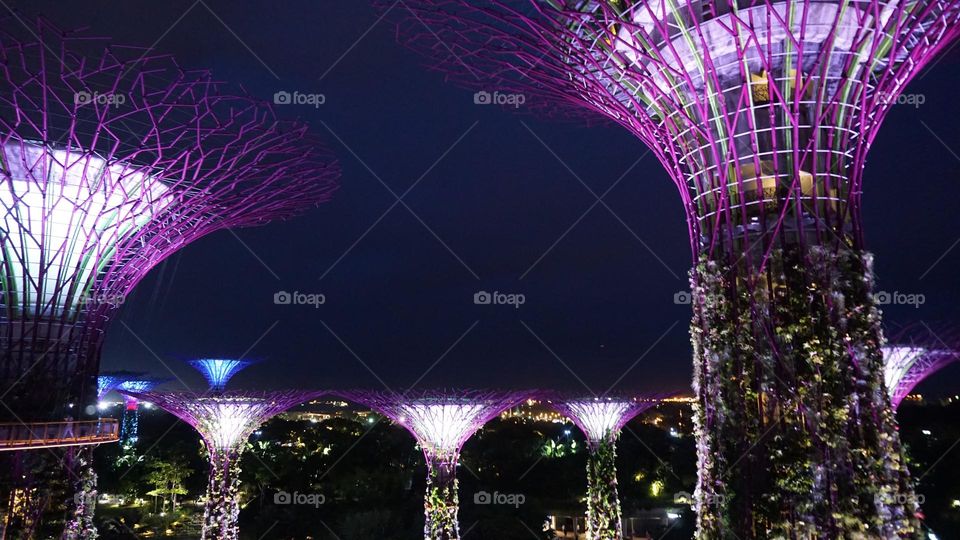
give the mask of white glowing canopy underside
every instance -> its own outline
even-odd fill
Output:
[[[482,420],[489,410],[489,405],[478,403],[443,403],[413,402],[400,406],[401,415],[395,420],[412,432],[426,451],[434,455],[449,455],[457,453],[464,442],[478,429],[482,426]]]
[[[615,436],[623,423],[625,417],[629,415],[636,405],[631,402],[627,401],[572,401],[564,403],[567,414],[573,416],[576,424],[582,429],[589,440],[596,442]]]
[[[888,394],[892,397],[896,394],[898,387],[917,360],[927,353],[927,349],[921,347],[899,346],[883,346],[884,364],[884,376]]]
[[[4,214],[0,226],[3,235],[4,265],[1,271],[7,285],[7,301],[33,309],[40,307],[39,314],[49,316],[60,315],[83,302],[99,274],[116,255],[117,246],[137,233],[154,215],[174,201],[166,186],[156,178],[122,164],[109,164],[98,156],[84,152],[68,152],[25,142],[11,142],[0,148],[3,169],[11,174],[0,187],[0,205]]]
[[[245,443],[250,434],[280,410],[274,401],[254,398],[242,398],[199,397],[183,404],[176,414],[193,425],[213,451],[227,452],[236,451]]]

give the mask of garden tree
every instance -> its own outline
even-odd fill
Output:
[[[381,530],[389,530],[390,534],[374,537],[379,539],[410,538],[416,534],[419,505],[416,497],[411,497],[411,490],[417,490],[415,470],[423,465],[423,455],[409,444],[409,435],[401,429],[384,422],[372,424],[337,418],[315,423],[278,418],[263,426],[242,460],[242,482],[256,490],[249,495],[259,501],[246,506],[241,515],[241,523],[257,537],[270,529],[270,536],[299,538],[307,536],[335,539],[324,526],[331,526],[340,538],[364,538]],[[274,498],[278,491],[322,494],[326,501],[318,508],[308,505],[277,505]]]
[[[150,471],[145,480],[155,488],[147,494],[156,497],[160,497],[163,501],[161,509],[166,510],[167,496],[171,504],[171,511],[177,511],[177,495],[187,495],[188,492],[184,485],[185,479],[193,473],[187,466],[186,461],[177,457],[166,460],[155,459],[151,461],[148,467]]]

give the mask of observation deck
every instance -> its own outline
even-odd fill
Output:
[[[0,423],[0,451],[10,451],[88,445],[117,442],[119,438],[119,422],[115,419],[97,419],[95,420],[69,421],[34,423]]]

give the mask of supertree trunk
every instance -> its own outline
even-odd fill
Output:
[[[238,497],[240,468],[239,463],[239,454],[235,452],[225,452],[215,451],[210,453],[210,470],[204,512],[202,534],[202,540],[237,540],[239,531],[237,522],[239,514],[239,502]]]
[[[73,498],[67,503],[68,514],[61,540],[94,540],[99,537],[94,521],[94,517],[97,499],[97,475],[93,467],[92,458],[92,448],[86,447],[78,450],[73,466],[75,476],[75,488]]]
[[[915,515],[916,506],[898,439],[895,420],[883,383],[882,337],[879,313],[872,298],[872,260],[869,253],[842,248],[791,246],[772,250],[761,271],[739,260],[731,264],[705,258],[690,272],[694,295],[694,313],[691,331],[694,353],[694,388],[697,394],[696,421],[700,477],[697,489],[698,539],[742,538],[915,538],[921,534]]]
[[[619,540],[623,539],[620,504],[618,495],[615,460],[616,456],[616,441],[608,440],[599,443],[591,449],[587,459],[588,494],[587,501],[587,540]]]
[[[424,536],[425,540],[459,540],[458,513],[459,502],[458,497],[458,483],[456,477],[456,460],[445,459],[438,457],[428,457],[427,461],[428,471],[425,500],[425,517]]]

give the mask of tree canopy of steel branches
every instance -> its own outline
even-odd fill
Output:
[[[202,358],[188,361],[188,364],[198,370],[208,382],[210,391],[217,392],[222,392],[229,381],[238,372],[256,362],[252,360],[215,358]]]
[[[576,397],[562,397],[556,396],[550,399],[550,406],[571,420],[587,437],[589,445],[593,448],[602,443],[615,441],[623,427],[631,420],[645,411],[659,404],[663,396],[626,396]]]
[[[863,168],[868,150],[886,114],[908,82],[960,33],[960,1],[904,2],[873,0],[812,2],[631,0],[406,0],[397,5],[387,0],[374,1],[398,20],[400,40],[428,58],[429,65],[459,84],[482,92],[524,93],[527,107],[604,117],[625,127],[648,145],[678,186],[686,211],[694,259],[699,255],[762,258],[782,240],[861,247],[860,206]],[[749,238],[763,238],[752,254],[743,248]]]
[[[58,411],[63,402],[93,390],[104,327],[131,290],[151,268],[194,240],[220,229],[258,225],[295,215],[332,197],[340,171],[336,158],[301,123],[280,121],[266,104],[215,79],[208,71],[182,69],[172,57],[142,48],[114,45],[103,39],[62,31],[41,18],[29,28],[9,18],[0,30],[0,171],[4,180],[0,193],[3,264],[0,268],[1,379],[67,390],[48,393],[50,404],[23,397],[24,407],[18,407],[17,391],[11,394],[11,407],[25,415],[25,409]]]
[[[960,360],[960,348],[957,344],[960,333],[956,327],[939,325],[934,329],[926,323],[922,325],[910,325],[895,332],[890,339],[888,344],[883,347],[884,365],[884,380],[893,408],[898,409],[902,402],[919,384],[938,371],[951,364]]]
[[[455,462],[464,443],[481,427],[507,409],[517,406],[526,399],[535,396],[534,391],[512,391],[450,389],[446,390],[415,390],[400,394],[385,391],[359,390],[337,391],[337,395],[364,405],[385,416],[411,433],[421,446],[428,460],[449,459]]]

